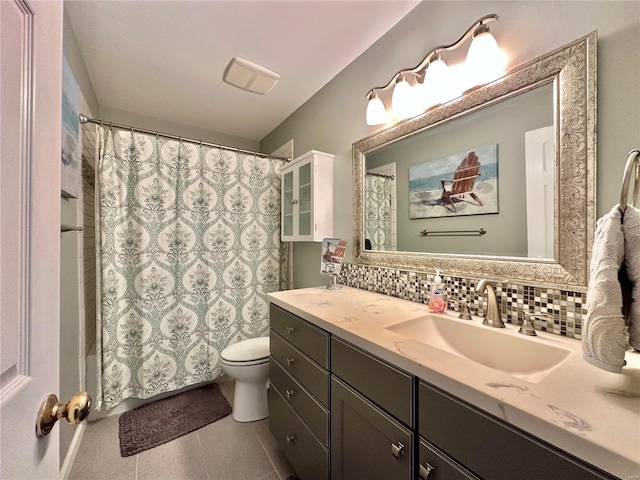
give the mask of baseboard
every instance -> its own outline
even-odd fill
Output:
[[[77,426],[66,456],[60,471],[59,480],[67,480],[69,476],[78,451],[79,450],[87,423],[86,420]]]

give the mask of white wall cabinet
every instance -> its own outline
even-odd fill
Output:
[[[324,238],[334,237],[334,155],[312,150],[293,160],[292,164],[283,170],[282,175],[281,241],[301,241],[320,242]]]

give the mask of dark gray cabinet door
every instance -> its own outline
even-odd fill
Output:
[[[332,376],[331,391],[331,480],[351,480],[356,479],[379,480],[412,480],[413,454],[413,433],[379,408],[338,379]]]

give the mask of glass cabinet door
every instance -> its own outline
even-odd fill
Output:
[[[294,181],[293,183],[294,172],[290,171],[283,176],[283,189],[282,194],[283,198],[282,211],[283,235],[289,236],[293,235],[294,231],[293,223],[294,217],[293,213],[294,201]]]
[[[298,235],[305,236],[312,234],[311,228],[312,228],[311,222],[312,218],[311,211],[311,163],[307,163],[299,168],[299,187],[298,191],[299,195],[298,228]]]

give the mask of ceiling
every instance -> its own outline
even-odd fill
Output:
[[[252,140],[261,140],[385,33],[420,2],[415,0],[393,1],[374,0],[339,1],[76,1],[65,0],[65,7],[80,48],[99,105]],[[281,75],[280,81],[267,96],[248,92],[229,85],[221,79],[230,58],[243,57]]]

